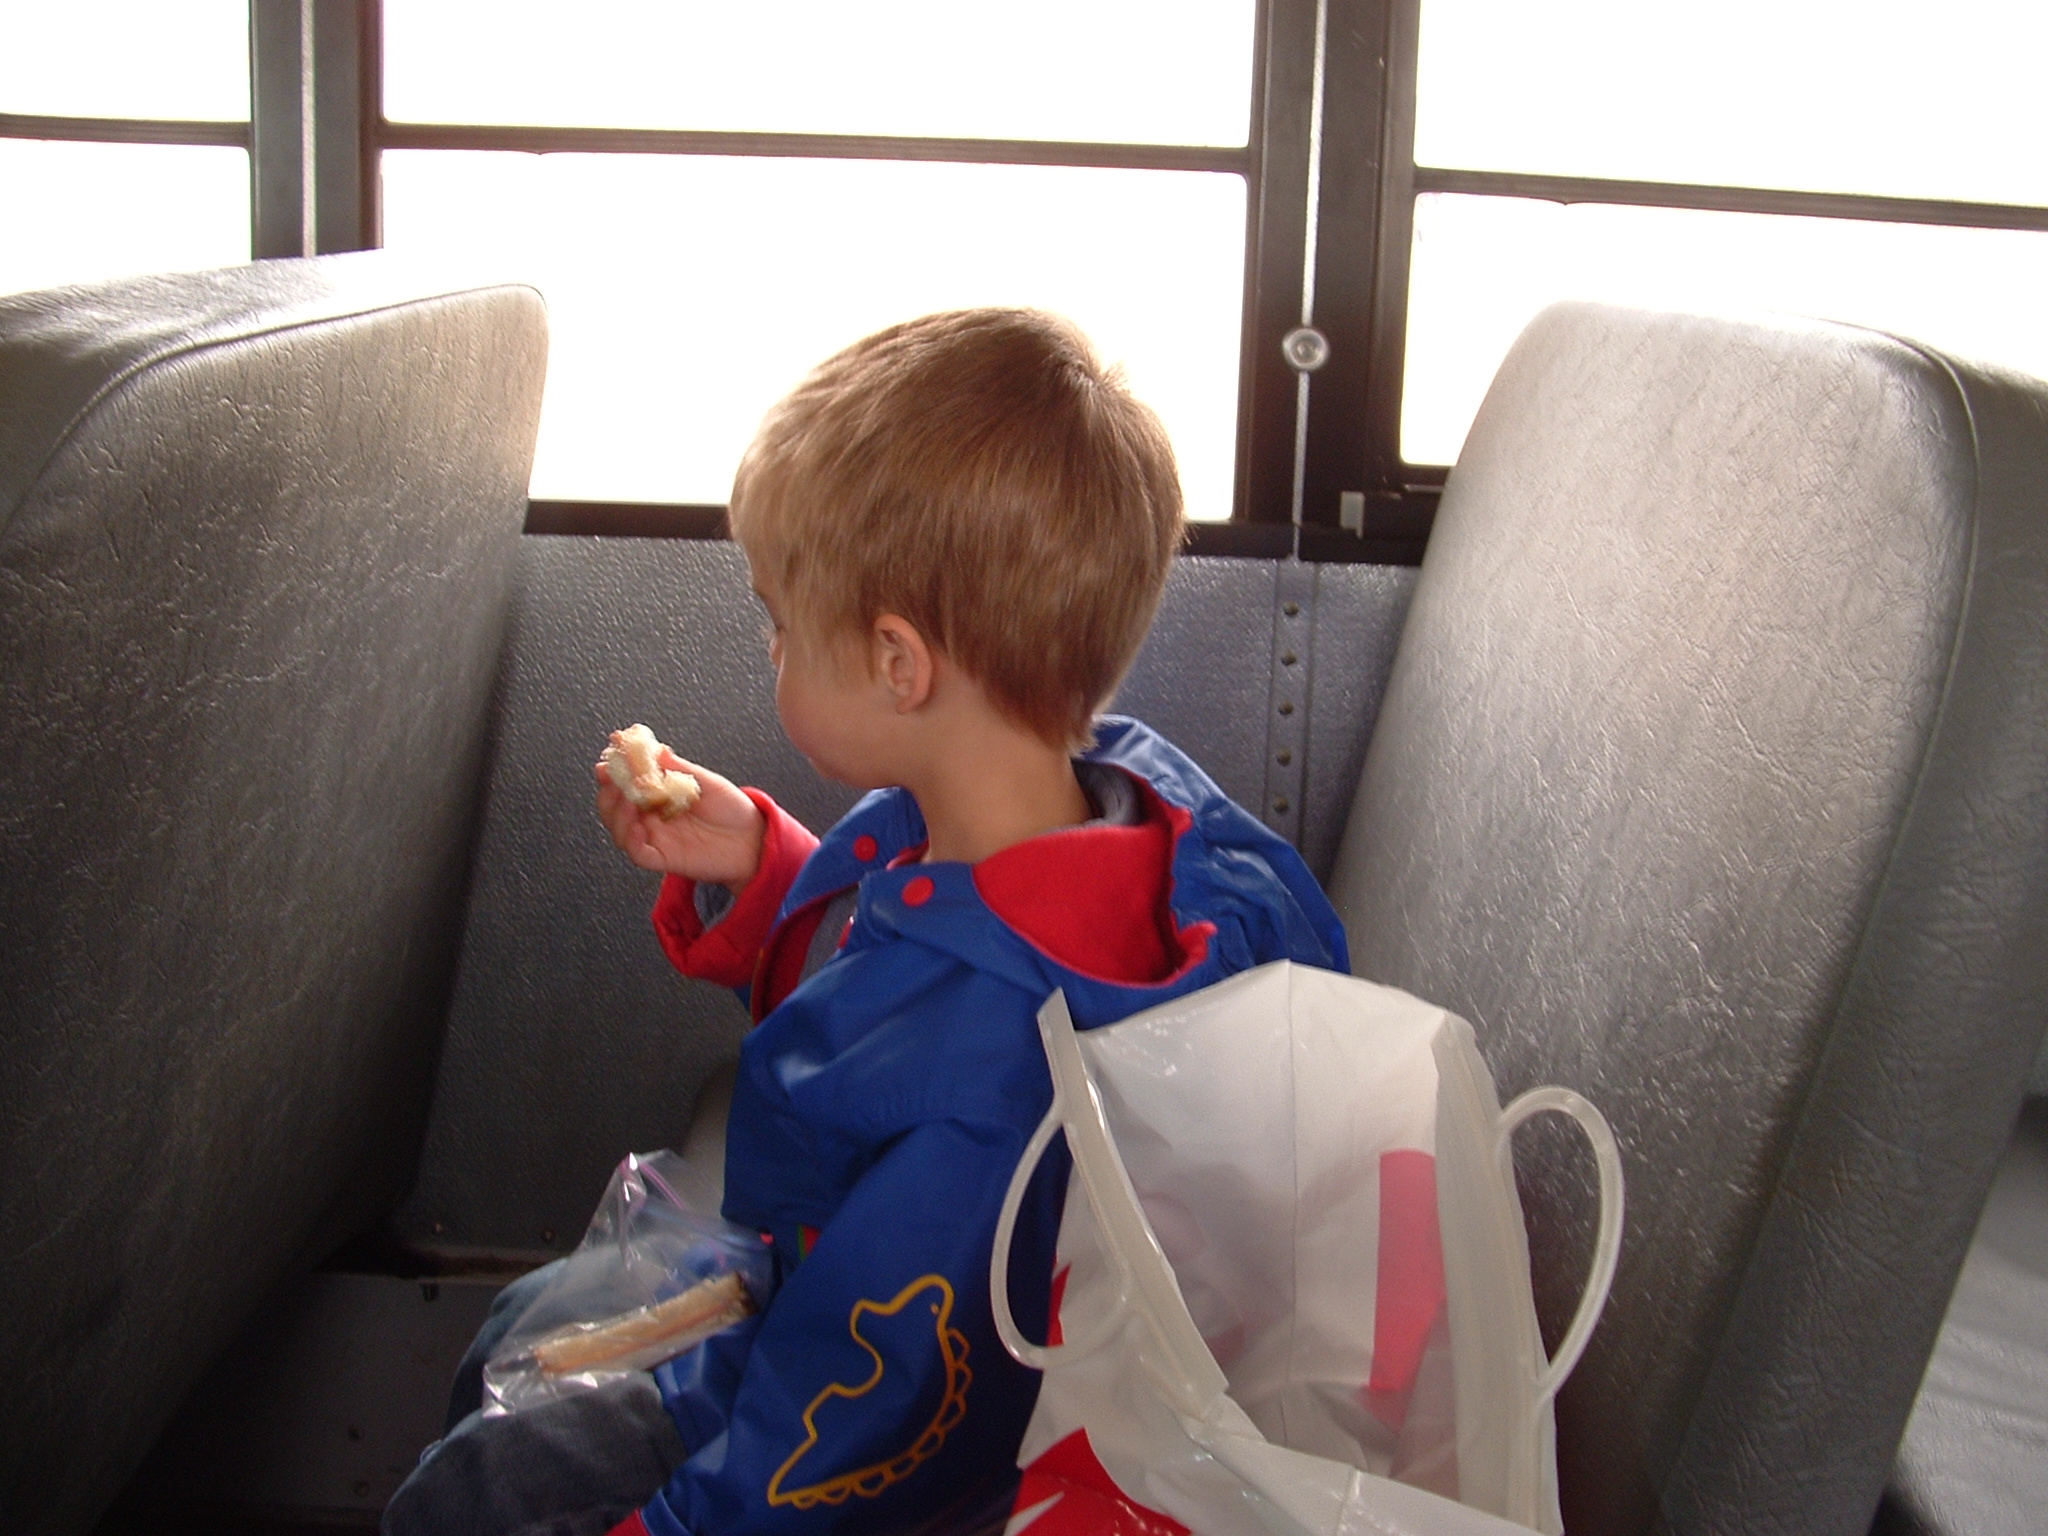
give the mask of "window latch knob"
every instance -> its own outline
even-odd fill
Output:
[[[1301,373],[1313,372],[1326,362],[1330,354],[1330,343],[1322,332],[1312,327],[1304,326],[1291,330],[1282,340],[1282,351],[1289,365]]]

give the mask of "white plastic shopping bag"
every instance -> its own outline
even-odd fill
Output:
[[[1077,1034],[1057,992],[1039,1013],[1056,1099],[1019,1164],[999,1226],[991,1273],[997,1325],[1011,1354],[1046,1373],[1019,1457],[1024,1476],[1009,1531],[1037,1536],[1353,1536],[1484,1536],[1517,1531],[1559,1532],[1551,1398],[1590,1337],[1613,1273],[1621,1226],[1621,1166],[1610,1130],[1589,1103],[1562,1088],[1533,1089],[1503,1111],[1465,1021],[1400,991],[1283,961],[1105,1027]],[[1543,1110],[1569,1114],[1586,1130],[1598,1162],[1602,1219],[1585,1297],[1555,1359],[1543,1357],[1508,1143],[1513,1126]],[[1016,1213],[1032,1171],[1060,1129],[1074,1161],[1057,1247],[1050,1340],[1039,1347],[1017,1332],[1004,1286]]]

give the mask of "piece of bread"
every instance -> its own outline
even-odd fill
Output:
[[[688,812],[700,795],[700,786],[693,774],[661,767],[662,745],[647,726],[637,723],[626,729],[610,733],[610,744],[600,757],[610,779],[635,806],[671,819]]]
[[[705,1280],[669,1299],[593,1325],[571,1325],[536,1342],[531,1349],[542,1373],[555,1376],[592,1370],[640,1369],[682,1352],[709,1335],[752,1314],[756,1308],[738,1273],[728,1273]]]

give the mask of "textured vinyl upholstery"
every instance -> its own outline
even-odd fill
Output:
[[[530,536],[522,541],[486,796],[448,1024],[417,1182],[395,1220],[399,1236],[422,1243],[532,1251],[574,1247],[616,1161],[627,1152],[681,1144],[704,1075],[737,1053],[747,1016],[727,990],[682,982],[659,949],[648,917],[659,880],[620,857],[595,816],[592,767],[610,729],[642,720],[685,755],[747,780],[771,784],[797,814],[826,824],[851,803],[853,793],[819,781],[777,731],[760,615],[739,549],[725,542]]]
[[[1872,1536],[2036,1536],[2048,1522],[2048,1100],[2030,1100],[1997,1174],[1908,1424]]]
[[[852,803],[854,792],[821,779],[785,741],[775,717],[771,673],[741,550],[723,541],[532,536],[524,539],[498,700],[495,743],[454,991],[418,1181],[396,1218],[397,1235],[420,1245],[563,1251],[578,1241],[614,1163],[625,1152],[681,1143],[705,1076],[737,1054],[745,1014],[726,990],[679,979],[658,948],[647,916],[657,882],[619,857],[593,814],[590,767],[609,729],[641,719],[690,757],[771,792],[792,812],[822,831]],[[1262,797],[1276,571],[1271,561],[1185,557],[1175,563],[1155,628],[1115,703],[1167,732],[1246,806]],[[1311,725],[1305,846],[1319,865],[1332,855],[1413,573],[1382,567],[1324,567],[1317,575],[1315,658],[1330,679],[1308,693]]]
[[[203,1368],[274,1282],[390,1207],[410,1177],[445,1002],[502,626],[545,368],[545,323],[537,294],[513,287],[430,296],[379,255],[293,262],[0,298],[0,1114],[0,1525],[25,1534],[87,1529]]]
[[[1565,1525],[1577,1536],[1632,1532],[1861,1533],[1869,1522],[2048,1014],[2048,386],[1972,369],[1883,335],[1817,324],[1761,324],[1560,305],[1534,321],[1503,365],[1451,479],[1415,595],[1333,883],[1359,974],[1414,990],[1471,1018],[1505,1096],[1542,1081],[1581,1089],[1614,1121],[1630,1181],[1625,1247],[1606,1317],[1558,1405]],[[1588,1249],[1590,1165],[1567,1134],[1533,1127],[1518,1147],[1541,1309],[1554,1330],[1575,1302]]]

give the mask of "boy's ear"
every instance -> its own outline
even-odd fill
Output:
[[[890,612],[875,619],[870,636],[875,672],[892,698],[897,712],[906,713],[923,705],[932,693],[936,672],[934,649],[910,621]]]

